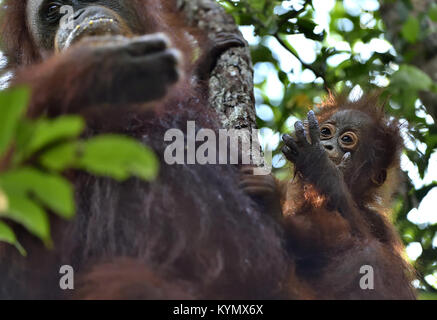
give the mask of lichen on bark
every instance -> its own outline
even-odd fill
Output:
[[[256,128],[255,105],[253,90],[253,69],[251,61],[249,48],[247,46],[243,48],[231,48],[220,57],[215,68],[211,73],[210,77],[209,86],[210,106],[216,110],[221,120],[223,128],[229,129]],[[215,0],[178,0],[178,7],[185,12],[186,18],[191,25],[197,26],[206,32],[210,39],[214,40],[220,32],[227,32],[241,34],[232,17],[225,12],[224,8],[219,5]]]

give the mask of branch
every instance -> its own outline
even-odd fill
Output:
[[[253,92],[253,72],[249,47],[245,47],[231,48],[221,55],[214,70],[211,72],[209,82],[209,99],[210,107],[214,109],[218,114],[222,122],[222,127],[235,129],[246,128],[256,128],[256,122],[255,104]],[[187,20],[191,25],[202,29],[213,42],[222,33],[233,33],[242,38],[242,36],[233,18],[225,12],[224,8],[215,0],[178,0],[179,6],[185,13]]]
[[[253,12],[252,8],[248,3],[244,2],[242,4],[247,11],[250,15],[252,20],[257,24],[263,28],[265,28],[267,27],[265,23],[261,20],[257,18],[255,13]],[[235,3],[233,1],[229,0],[224,0],[228,3],[235,7]]]
[[[303,67],[308,69],[312,71],[316,76],[316,77],[320,77],[324,82],[324,87],[325,91],[329,93],[330,91],[330,86],[326,79],[326,78],[325,74],[324,74],[315,68],[310,64],[304,62],[294,50],[290,49],[288,45],[281,37],[277,31],[274,35],[274,36],[281,45],[294,56],[295,56],[302,65]]]
[[[278,24],[278,28],[288,21],[288,20],[293,19],[297,17],[306,10],[307,5],[308,5],[312,3],[312,0],[305,0],[305,1],[302,8],[300,10],[294,11],[290,11],[283,15],[279,21]]]

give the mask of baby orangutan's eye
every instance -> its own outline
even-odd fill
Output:
[[[331,124],[323,124],[320,128],[320,135],[322,140],[326,140],[332,138],[335,133],[335,126]]]
[[[346,149],[354,149],[357,145],[358,141],[358,137],[357,136],[354,132],[350,131],[349,131],[342,134],[339,139],[340,140],[339,142],[342,147]]]

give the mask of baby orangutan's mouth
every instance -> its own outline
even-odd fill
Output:
[[[330,160],[334,163],[336,167],[342,171],[343,171],[348,168],[348,166],[350,162],[351,156],[351,152],[347,152],[343,154],[342,157],[329,157]]]
[[[337,167],[341,162],[341,158],[337,157],[330,156],[329,158]]]

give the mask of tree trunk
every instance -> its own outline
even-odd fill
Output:
[[[209,88],[210,104],[218,113],[222,122],[223,128],[230,129],[255,128],[256,124],[253,89],[253,69],[251,61],[249,48],[247,46],[243,48],[231,48],[221,56],[215,68],[210,75]],[[209,37],[214,40],[218,33],[223,31],[233,33],[237,33],[241,35],[239,30],[232,17],[225,12],[224,8],[219,5],[215,0],[178,0],[178,8],[184,11],[189,23],[199,27],[207,32]]]

